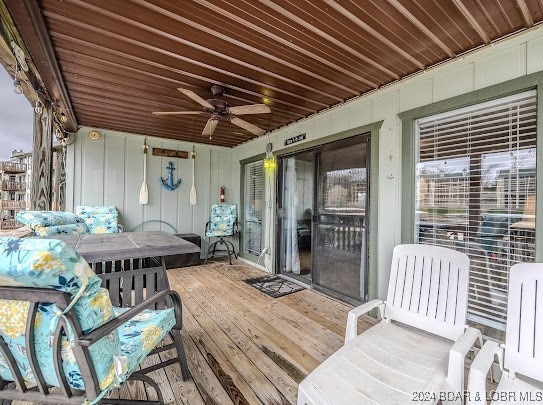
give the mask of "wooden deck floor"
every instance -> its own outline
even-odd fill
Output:
[[[192,379],[183,383],[178,363],[148,374],[160,385],[166,403],[195,405],[208,404],[224,405],[233,404],[296,404],[298,382],[344,344],[343,341],[347,314],[351,307],[314,291],[305,290],[275,299],[265,295],[242,280],[266,274],[240,262],[230,266],[221,261],[210,264],[168,271],[171,288],[179,293],[183,302],[183,316],[184,328],[182,334]],[[152,388],[145,389],[140,382],[127,382],[121,389],[112,391],[112,397],[151,400],[157,398]],[[362,317],[359,324],[360,332],[376,323],[372,317]],[[145,361],[151,364],[159,361],[156,354]],[[23,402],[13,402],[18,405],[30,405]],[[166,357],[174,355],[173,350]]]
[[[296,404],[298,382],[340,347],[343,343],[347,314],[351,306],[339,302],[311,290],[305,290],[275,299],[265,295],[243,281],[248,278],[263,276],[267,274],[241,262],[230,266],[222,261],[205,265],[169,270],[168,274],[171,288],[180,294],[183,304],[183,339],[192,379],[183,383],[178,363],[148,374],[160,385],[166,403],[195,405],[208,404],[224,405],[233,404]],[[126,382],[121,389],[112,391],[113,398],[151,399],[157,398],[152,388],[145,389],[140,382]],[[367,328],[374,323],[372,317],[361,321],[360,328]],[[159,360],[156,355],[146,359],[149,364]],[[31,405],[26,402],[15,401],[16,405]]]
[[[184,306],[184,340],[193,381],[174,387],[175,402],[197,404],[291,404],[296,402],[298,383],[321,362],[342,346],[347,313],[351,307],[310,290],[305,290],[275,299],[267,296],[247,284],[242,280],[263,275],[260,271],[239,263],[232,266],[221,263],[186,268],[169,271],[171,287],[181,294]],[[370,327],[373,320],[369,318],[364,327]]]

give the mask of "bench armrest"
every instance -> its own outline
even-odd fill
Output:
[[[384,314],[385,303],[381,300],[375,299],[350,310],[348,314],[345,337],[345,345],[352,340],[357,336],[357,325],[358,319],[361,315],[365,314],[375,308],[379,308],[380,312],[381,318],[383,318]]]
[[[77,345],[84,346],[89,346],[107,335],[142,312],[149,307],[162,300],[166,300],[171,302],[171,307],[169,304],[169,307],[174,309],[176,323],[173,328],[181,330],[182,326],[182,309],[181,300],[177,292],[170,290],[166,290],[160,292],[157,294],[109,321],[105,324],[84,336],[80,337],[76,342]]]
[[[468,388],[470,395],[467,401],[468,405],[481,404],[486,404],[486,377],[495,359],[495,355],[499,353],[500,348],[498,343],[491,341],[487,341],[477,355],[470,368],[468,379]]]

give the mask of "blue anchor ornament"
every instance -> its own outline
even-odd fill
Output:
[[[166,180],[161,177],[160,180],[163,187],[167,190],[173,191],[173,190],[177,189],[180,185],[182,180],[178,179],[176,183],[174,183],[174,177],[173,173],[175,169],[173,161],[169,161],[168,165],[167,165],[166,169],[168,172],[168,176],[167,180]]]

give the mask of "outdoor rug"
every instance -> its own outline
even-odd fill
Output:
[[[277,276],[265,276],[263,277],[254,278],[243,280],[248,284],[254,287],[260,291],[274,298],[275,298],[290,294],[304,289],[304,287],[292,282]]]

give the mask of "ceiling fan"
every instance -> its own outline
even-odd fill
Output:
[[[191,90],[180,88],[177,89],[190,98],[203,106],[203,111],[182,111],[160,112],[153,112],[154,115],[203,115],[209,117],[202,134],[211,138],[219,121],[228,121],[254,134],[259,136],[263,135],[266,131],[248,122],[237,117],[239,115],[267,113],[271,112],[270,108],[264,104],[258,104],[238,106],[231,107],[228,102],[220,98],[224,93],[224,88],[218,85],[214,85],[210,88],[214,98],[206,100],[199,96]]]

